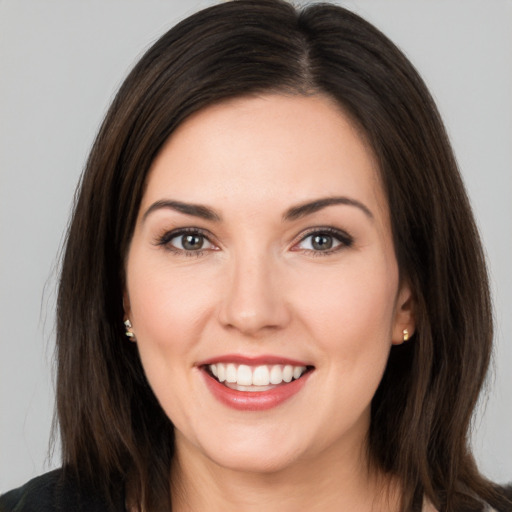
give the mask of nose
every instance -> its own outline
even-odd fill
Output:
[[[266,332],[279,330],[286,326],[290,320],[290,312],[285,297],[282,272],[280,272],[278,263],[272,260],[267,254],[246,256],[240,255],[231,262],[229,276],[225,283],[219,315],[219,320],[225,328],[236,330],[247,336],[258,337]]]

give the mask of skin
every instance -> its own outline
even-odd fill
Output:
[[[364,449],[370,420],[370,403],[382,376],[392,343],[402,343],[404,328],[413,333],[414,323],[411,289],[401,280],[393,247],[388,207],[373,156],[352,122],[329,98],[320,95],[302,96],[272,95],[234,99],[205,109],[191,116],[175,131],[152,164],[127,260],[126,271],[125,311],[132,324],[143,367],[158,400],[176,428],[176,454],[172,470],[173,510],[260,510],[263,503],[266,510],[395,510],[397,497],[378,498],[391,479],[370,470]],[[199,362],[227,354],[250,356],[273,355],[306,362],[314,368],[302,389],[287,401],[267,411],[238,411],[221,404],[208,390]],[[332,204],[291,220],[282,218],[289,209],[320,198],[344,197],[359,204]],[[206,219],[166,207],[150,207],[164,199],[202,205],[215,211],[220,220]],[[184,252],[181,236],[171,236],[180,228],[195,228],[206,234],[201,251]],[[329,251],[312,246],[311,229],[329,228],[343,232]]]

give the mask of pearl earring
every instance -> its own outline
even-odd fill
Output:
[[[131,329],[132,329],[132,325],[129,319],[128,319],[124,321],[125,329],[126,327],[125,335],[128,337],[133,339],[134,338],[134,334]]]

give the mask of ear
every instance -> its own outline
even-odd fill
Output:
[[[124,314],[123,321],[125,321],[131,317],[131,309],[129,297],[127,290],[125,289],[123,293],[123,308]]]
[[[123,307],[124,311],[123,320],[125,328],[125,334],[131,342],[137,342],[135,335],[133,331],[133,327],[130,320],[131,314],[130,304],[127,292],[125,291],[123,294]]]
[[[395,315],[392,336],[392,344],[397,345],[401,344],[411,337],[415,331],[415,300],[410,285],[405,279],[400,287],[395,307]]]

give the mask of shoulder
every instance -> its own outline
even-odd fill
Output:
[[[21,487],[10,491],[0,497],[0,512],[64,512],[72,510],[78,512],[124,512],[124,507],[121,502],[110,506],[105,500],[101,500],[96,493],[79,487],[75,479],[63,470],[59,469],[34,478]]]
[[[10,491],[0,497],[0,512],[21,511],[29,511],[36,510],[36,505],[39,510],[50,510],[55,503],[55,497],[56,489],[61,478],[61,470],[56,470],[33,479],[21,487]]]

